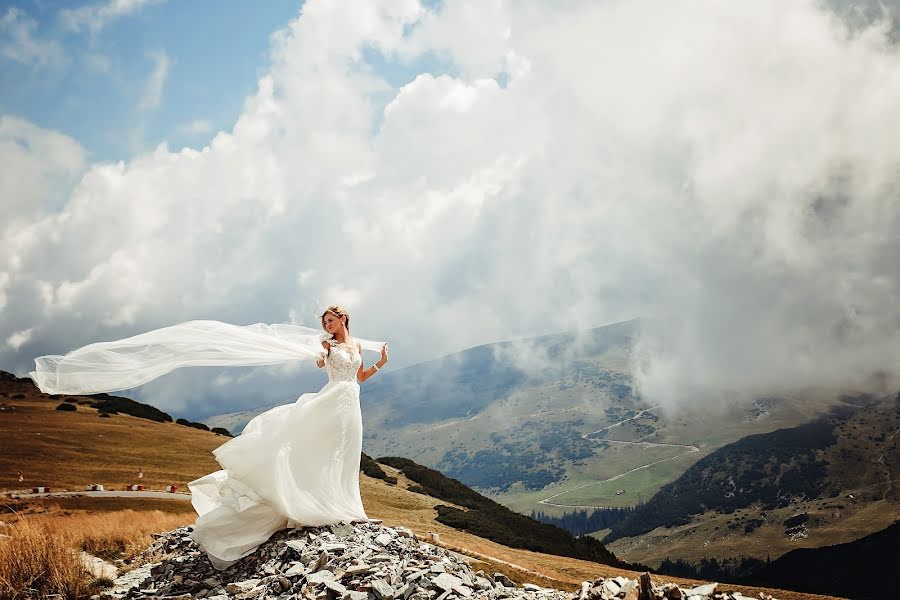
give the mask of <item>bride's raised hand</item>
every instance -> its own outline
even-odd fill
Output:
[[[381,351],[381,355],[382,359],[386,362],[388,362],[387,346],[387,343],[385,343],[382,348]]]

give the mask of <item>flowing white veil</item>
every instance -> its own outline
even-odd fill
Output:
[[[322,357],[324,352],[321,341],[331,336],[319,329],[289,324],[257,324],[242,326],[211,320],[195,320],[153,330],[121,340],[89,344],[63,355],[45,355],[35,359],[36,369],[29,374],[41,391],[52,394],[83,394],[118,391],[137,387],[182,366],[253,366],[279,364],[299,360],[314,360]],[[383,342],[354,338],[366,350],[380,352]]]

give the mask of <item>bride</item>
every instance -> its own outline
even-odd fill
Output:
[[[275,532],[288,527],[315,526],[367,519],[359,492],[359,468],[362,439],[359,385],[374,375],[388,360],[387,343],[350,338],[348,312],[333,304],[320,316],[325,335],[303,326],[258,324],[244,327],[213,321],[192,321],[116,341],[91,344],[62,356],[38,356],[32,378],[44,393],[79,394],[121,390],[139,385],[181,366],[274,364],[305,358],[315,360],[318,367],[327,369],[328,382],[318,392],[302,394],[293,404],[278,406],[252,419],[241,434],[212,451],[222,469],[188,483],[198,516],[192,535],[217,569],[224,569],[251,553]],[[363,367],[362,350],[380,351],[381,358],[369,368]]]

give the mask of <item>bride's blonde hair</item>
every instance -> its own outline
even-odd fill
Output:
[[[325,315],[330,312],[339,318],[346,317],[346,323],[345,323],[348,333],[350,328],[350,320],[349,313],[342,307],[338,305],[331,305],[324,311],[321,317],[321,321],[323,329],[325,328],[325,322],[324,324]]]

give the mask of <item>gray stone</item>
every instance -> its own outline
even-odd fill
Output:
[[[328,570],[322,570],[308,574],[306,579],[308,583],[313,584],[318,584],[322,583],[327,580],[334,580],[334,573]]]
[[[336,536],[341,537],[347,537],[355,534],[355,530],[351,525],[340,523],[342,524],[334,525],[332,527],[332,531]]]
[[[283,574],[287,577],[295,577],[306,573],[306,567],[302,563],[298,562],[290,566]]]
[[[345,574],[351,577],[358,575],[367,573],[372,571],[372,567],[365,563],[359,563],[361,564],[352,565],[346,569]]]
[[[394,556],[386,554],[379,554],[374,556],[369,557],[368,561],[369,560],[376,563],[381,562],[390,562],[395,560]]]
[[[442,573],[431,579],[431,583],[435,586],[443,590],[447,591],[451,590],[462,583],[461,579],[448,573]]]
[[[522,587],[525,591],[536,592],[541,591],[543,588],[534,584],[528,583],[524,583]]]
[[[375,537],[375,542],[383,546],[387,546],[393,539],[391,535],[387,533],[383,533]]]
[[[283,576],[279,576],[277,580],[282,589],[282,590],[287,591],[291,588],[292,584],[291,583],[287,578]]]
[[[319,571],[324,568],[330,558],[329,553],[325,550],[323,550],[312,567],[311,571],[315,572]]]
[[[347,549],[349,545],[342,543],[328,543],[323,545],[324,550],[329,551],[342,551]]]
[[[306,543],[301,540],[289,540],[285,542],[285,545],[295,551],[298,555],[302,555],[306,548]]]
[[[406,600],[419,588],[414,582],[408,582],[397,591],[396,597]]]
[[[484,577],[480,576],[476,576],[474,580],[474,586],[479,590],[488,590],[493,587],[490,581]]]
[[[372,590],[380,600],[394,600],[396,593],[392,586],[383,580],[377,578],[371,581]]]
[[[339,582],[331,580],[326,580],[323,582],[326,589],[329,589],[335,592],[340,596],[342,596],[348,592],[347,588]]]
[[[688,597],[696,595],[697,596],[711,596],[716,590],[719,583],[712,583],[706,584],[685,590],[684,591],[684,595],[688,596]]]

